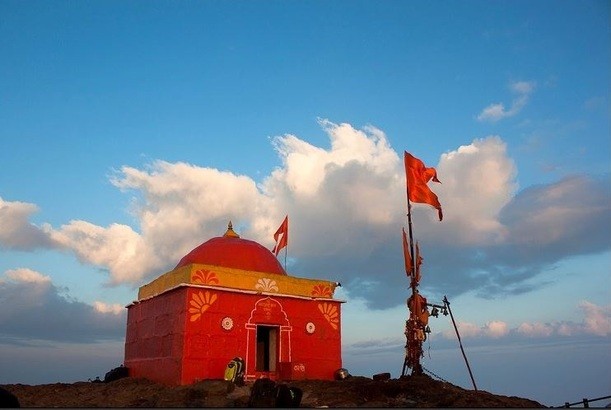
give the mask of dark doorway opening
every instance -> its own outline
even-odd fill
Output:
[[[257,335],[256,370],[263,372],[276,372],[278,345],[278,327],[268,326],[257,326]]]

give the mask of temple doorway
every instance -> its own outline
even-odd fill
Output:
[[[256,328],[257,341],[256,354],[256,372],[276,372],[278,361],[278,341],[279,327],[275,326],[270,326],[258,325]]]

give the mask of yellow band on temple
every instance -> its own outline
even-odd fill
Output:
[[[260,292],[316,298],[332,298],[337,284],[336,282],[314,279],[307,279],[281,275],[201,264],[192,264],[175,269],[166,273],[149,283],[140,287],[138,294],[138,300],[143,300],[162,293],[179,285],[185,284],[203,285]]]

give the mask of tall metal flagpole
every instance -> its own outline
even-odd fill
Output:
[[[414,279],[416,263],[413,240],[413,231],[411,213],[411,203],[409,197],[409,179],[407,173],[407,166],[406,169],[406,176],[407,210],[407,215],[410,251],[410,257],[412,260],[412,270],[410,278],[410,285],[412,293],[412,301],[415,301],[416,289],[416,283]],[[406,323],[406,352],[402,372],[402,376],[405,376],[408,365],[408,349],[411,335],[413,340],[413,334],[407,333],[410,329],[408,325],[409,319]],[[421,373],[420,366],[412,370],[417,374]],[[404,156],[404,166],[406,165]]]
[[[413,238],[413,233],[411,213],[411,203],[409,197],[409,183],[407,173],[407,166],[406,169],[406,187],[407,207],[407,211],[408,229],[410,245],[410,257],[412,260],[412,275],[410,285],[414,293],[415,289],[415,283],[413,280],[413,276],[416,265],[414,249]],[[404,165],[406,165],[405,162],[405,157],[404,160]]]

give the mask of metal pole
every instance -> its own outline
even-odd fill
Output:
[[[410,257],[412,260],[412,271],[410,277],[410,285],[412,293],[412,300],[415,300],[416,290],[416,284],[414,278],[416,267],[416,262],[414,250],[413,232],[413,228],[411,214],[411,203],[409,197],[409,191],[408,172],[407,165],[405,161],[405,154],[404,157],[404,163],[406,179],[407,216],[410,247]],[[407,350],[409,347],[409,342],[422,344],[421,341],[417,341],[413,336],[413,329],[409,329],[406,322],[406,329],[411,330],[406,336],[406,355],[404,361],[402,372],[402,376],[405,376],[406,370],[408,366],[408,357]],[[412,370],[412,374],[421,374],[422,370],[421,370],[418,356],[418,361]]]
[[[403,364],[401,377],[405,376],[406,372],[406,368],[408,367],[408,356],[407,352],[408,346],[408,341],[406,340],[404,363]],[[408,334],[406,332],[406,339],[407,339],[408,338]],[[406,329],[408,328],[407,321],[406,322]]]
[[[286,237],[286,242],[284,260],[284,267],[286,273],[287,267],[287,257],[289,241],[289,236],[288,238],[289,232],[289,227],[288,214],[285,218],[287,223],[286,228],[286,230],[284,234]]]
[[[459,343],[460,348],[468,370],[473,386],[475,391],[477,391],[477,388],[472,372],[467,358],[462,345],[461,340],[458,329],[456,324],[450,307],[450,303],[447,298],[447,296],[444,296],[443,302],[447,307],[456,333]]]

